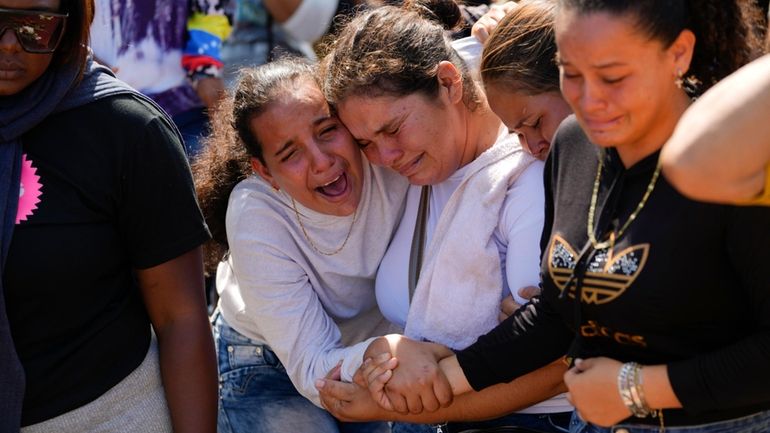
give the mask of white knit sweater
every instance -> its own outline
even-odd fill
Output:
[[[308,242],[298,222],[289,197],[284,193],[275,191],[259,177],[252,176],[237,185],[230,197],[226,220],[230,255],[226,262],[220,264],[217,274],[217,287],[220,293],[219,307],[227,323],[242,334],[269,345],[285,367],[294,385],[303,396],[320,405],[314,383],[342,360],[342,378],[349,381],[361,363],[369,338],[387,332],[387,323],[376,308],[374,281],[377,269],[403,211],[403,203],[408,184],[405,179],[386,169],[371,166],[364,160],[364,185],[355,222],[346,245],[337,255],[319,255]],[[341,245],[349,231],[353,216],[340,217],[321,214],[297,204],[302,223],[313,243],[322,251],[333,251]]]

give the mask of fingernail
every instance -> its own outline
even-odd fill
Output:
[[[315,387],[320,390],[321,389],[325,386],[325,380],[321,379],[317,379],[315,382]]]

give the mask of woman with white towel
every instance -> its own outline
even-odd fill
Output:
[[[454,349],[463,349],[497,324],[501,298],[522,287],[538,285],[539,242],[543,224],[544,198],[542,176],[543,164],[521,149],[515,135],[510,133],[490,109],[485,96],[445,35],[445,27],[452,27],[454,14],[434,13],[434,17],[451,17],[438,24],[417,13],[394,7],[384,7],[359,15],[344,28],[325,62],[324,91],[370,162],[396,170],[412,184],[408,192],[405,213],[377,273],[376,287],[378,303],[385,317],[404,328],[406,336],[440,343]],[[500,420],[501,425],[514,425],[561,432],[554,424],[566,425],[571,407],[563,397],[557,397]],[[391,399],[390,403],[397,412],[420,413],[432,395],[411,401]],[[371,355],[389,350],[398,358],[398,345],[381,338],[370,345]],[[425,426],[396,425],[394,431],[421,431]],[[561,380],[556,368],[549,386],[557,390]],[[435,2],[451,8],[453,2]]]

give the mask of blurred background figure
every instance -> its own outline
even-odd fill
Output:
[[[97,59],[114,70],[118,77],[157,102],[172,118],[183,136],[188,157],[193,158],[200,149],[202,136],[206,135],[208,127],[207,111],[217,103],[225,88],[222,78],[223,65],[220,53],[223,40],[227,38],[231,31],[230,20],[226,12],[229,0],[141,0],[130,2],[123,0],[96,0],[95,16],[91,29],[91,45]]]
[[[314,60],[323,54],[322,42],[330,35],[336,32],[337,25],[360,9],[388,5],[399,5],[405,2],[398,0],[231,0],[225,5],[228,15],[233,16],[233,32],[224,43],[222,55],[225,65],[224,79],[228,87],[232,87],[238,70],[244,67],[254,67],[288,55],[298,55]],[[471,26],[490,9],[490,0],[467,1],[461,8],[464,20],[467,24],[452,36],[456,39],[470,35]],[[501,8],[500,19],[508,9]]]
[[[225,42],[222,53],[225,64],[225,80],[230,88],[234,83],[238,70],[244,67],[254,67],[287,55],[301,56],[311,59],[316,59],[316,54],[312,45],[334,30],[335,17],[352,14],[357,7],[366,4],[366,0],[233,0],[226,5],[228,14],[233,15],[233,31],[229,39]]]

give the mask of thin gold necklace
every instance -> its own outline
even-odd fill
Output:
[[[656,168],[641,200],[635,209],[617,233],[611,232],[608,240],[600,243],[596,238],[594,234],[594,222],[595,212],[603,165],[603,157],[600,157],[593,189],[588,215],[588,219],[586,228],[589,239],[593,246],[597,250],[604,249],[613,245],[615,240],[620,238],[633,221],[635,220],[639,213],[645,205],[654,189],[661,170],[661,165],[660,158],[658,158]]]
[[[304,226],[301,220],[300,215],[296,206],[295,200],[291,197],[292,206],[296,216],[297,220],[305,238],[308,242],[314,251],[322,255],[330,256],[338,254],[346,245],[349,239],[353,229],[354,224],[356,220],[357,212],[357,207],[353,215],[353,220],[348,231],[346,236],[341,246],[332,252],[328,252],[320,250],[312,240],[309,235]]]

